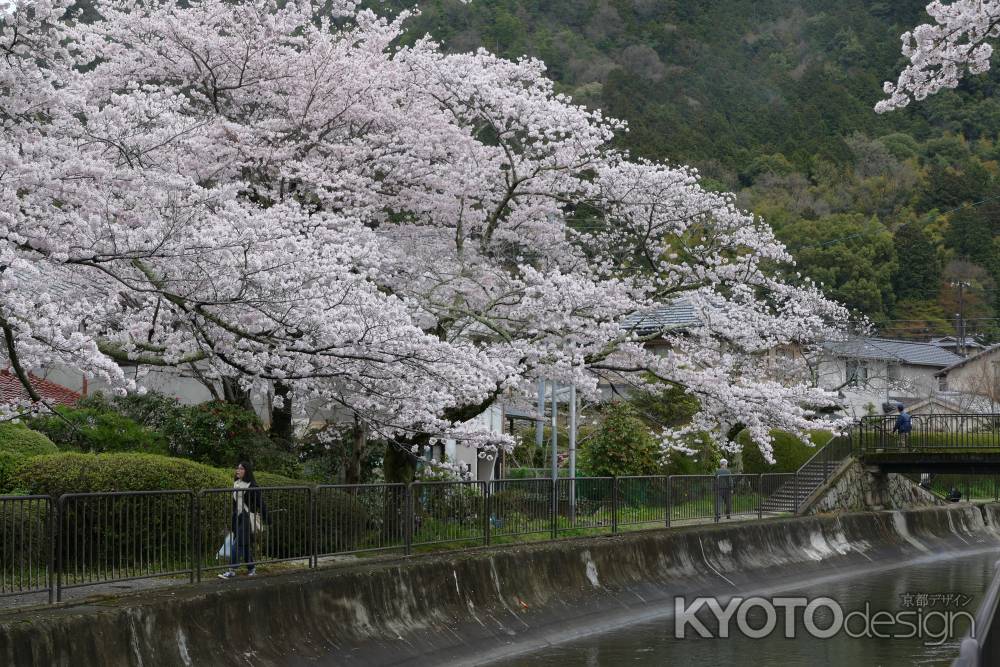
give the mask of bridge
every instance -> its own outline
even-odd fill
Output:
[[[852,451],[865,466],[876,466],[883,472],[961,474],[1000,474],[1000,414],[915,414],[911,416],[913,429],[906,437],[892,431],[897,417],[890,415],[864,417],[852,431]]]

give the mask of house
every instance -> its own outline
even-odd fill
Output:
[[[992,415],[1000,411],[1000,404],[982,395],[951,391],[944,391],[927,398],[919,400],[907,406],[909,411],[914,414],[927,415],[942,415],[977,414]]]
[[[941,390],[962,392],[986,397],[994,403],[1000,403],[1000,343],[985,348],[977,353],[958,361],[936,373]]]
[[[907,405],[934,395],[939,391],[939,372],[960,362],[964,358],[936,344],[871,337],[856,337],[843,341],[826,342],[823,346],[823,353],[817,365],[818,384],[822,388],[840,393],[843,397],[845,409],[851,416],[858,417],[880,411],[883,404],[901,402]]]
[[[950,336],[934,338],[929,341],[930,343],[938,346],[960,355],[961,356],[966,356],[970,354],[975,354],[984,349],[985,346],[973,338],[967,336],[961,343],[956,337]]]
[[[59,384],[29,373],[28,379],[34,390],[43,401],[53,406],[72,406],[81,398],[81,394]],[[14,403],[22,401],[30,401],[30,397],[19,379],[10,369],[0,370],[0,403]]]

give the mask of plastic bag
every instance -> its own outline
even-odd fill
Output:
[[[230,531],[226,536],[223,544],[217,552],[217,560],[223,560],[230,561],[233,550],[233,535]]]

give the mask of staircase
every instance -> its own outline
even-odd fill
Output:
[[[762,501],[761,512],[773,513],[796,512],[806,498],[829,479],[851,453],[850,439],[846,436],[840,436],[832,439],[817,452],[789,479],[779,486]]]

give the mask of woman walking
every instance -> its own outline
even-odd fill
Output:
[[[230,569],[220,574],[221,578],[227,579],[235,577],[237,568],[242,561],[246,563],[249,576],[255,576],[255,564],[253,558],[253,536],[267,520],[267,511],[262,492],[255,479],[251,465],[247,461],[237,464],[233,489],[231,528],[232,532],[232,543],[230,553]]]

